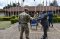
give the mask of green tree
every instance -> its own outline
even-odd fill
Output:
[[[19,1],[18,3],[16,3],[10,4],[12,3],[8,4],[6,5],[8,6],[3,7],[3,9],[13,7],[20,6],[20,5]]]
[[[14,2],[12,6],[15,7],[18,5],[15,3]]]
[[[50,3],[50,6],[54,6],[53,3]]]
[[[3,9],[12,7],[12,5],[8,4],[6,5],[8,6],[3,7]]]
[[[53,3],[50,3],[50,6],[58,6],[58,4],[56,0],[54,0]]]

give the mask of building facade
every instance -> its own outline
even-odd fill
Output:
[[[56,14],[60,14],[60,7],[50,6],[27,6],[25,7],[12,7],[0,10],[0,15],[5,16],[10,16],[17,15],[17,16],[22,12],[24,11],[24,8],[28,8],[29,9],[29,13],[33,18],[34,14],[37,14],[35,12],[39,13],[42,12],[43,9],[45,12],[51,11]]]

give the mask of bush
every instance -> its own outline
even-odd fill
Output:
[[[60,23],[60,17],[54,17],[53,20],[54,23]]]
[[[18,22],[18,16],[11,16],[11,20],[10,18],[11,24],[17,23],[15,22]]]
[[[16,16],[11,16],[11,19],[15,19]]]
[[[55,15],[54,13],[53,17],[57,17],[56,13]]]
[[[10,21],[11,18],[9,17],[0,17],[0,21]]]
[[[57,18],[55,16],[53,19],[53,23],[57,23]]]
[[[13,16],[15,15],[11,16],[12,19],[18,18],[18,16]]]
[[[57,22],[60,23],[60,17],[57,17]]]
[[[9,20],[11,21],[11,24],[13,24],[19,21],[18,20],[17,18]]]

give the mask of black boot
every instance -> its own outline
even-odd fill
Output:
[[[52,26],[53,28],[53,25]]]
[[[40,39],[46,39],[48,37],[44,36]]]

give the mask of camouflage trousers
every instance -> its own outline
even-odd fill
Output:
[[[20,39],[23,39],[23,33],[25,32],[26,39],[29,39],[29,31],[28,24],[20,24],[21,28],[20,37]]]

